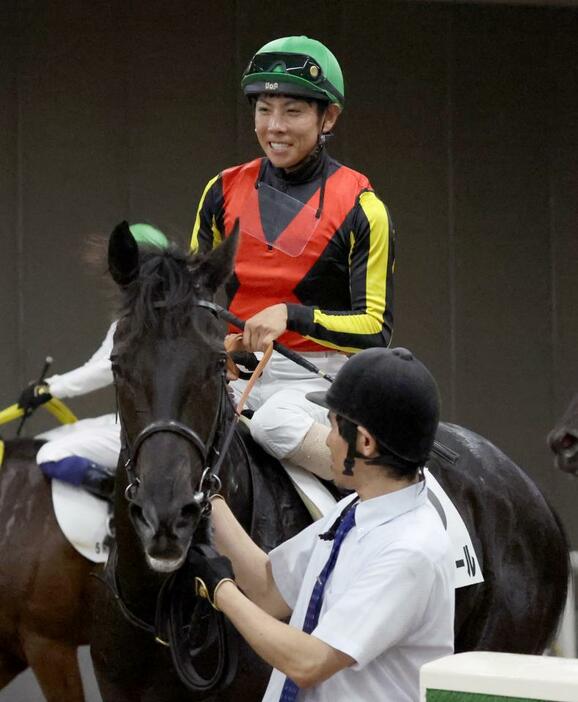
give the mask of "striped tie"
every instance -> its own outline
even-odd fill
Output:
[[[347,534],[355,524],[355,511],[357,504],[345,514],[336,532],[332,548],[330,555],[324,567],[316,581],[309,602],[302,630],[309,635],[316,627],[319,619],[324,590],[328,579],[334,569],[340,548]],[[298,687],[290,678],[286,678],[280,697],[279,702],[295,702],[299,691]]]

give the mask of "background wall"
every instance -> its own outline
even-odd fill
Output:
[[[393,214],[398,230],[395,345],[411,346],[435,372],[443,393],[445,419],[463,424],[489,437],[531,473],[557,507],[578,547],[578,483],[555,471],[544,438],[578,386],[578,233],[578,51],[578,12],[575,8],[346,0],[241,1],[146,0],[122,2],[3,0],[0,16],[0,225],[2,274],[0,278],[0,390],[4,406],[14,401],[24,384],[38,374],[46,353],[55,356],[54,372],[65,371],[84,361],[98,346],[113,314],[101,269],[91,272],[82,260],[89,236],[107,235],[119,220],[153,222],[183,244],[188,242],[196,205],[206,181],[222,168],[258,155],[249,110],[237,86],[251,53],[272,37],[301,32],[328,42],[340,59],[346,77],[347,105],[331,149],[337,158],[367,174]],[[70,403],[83,416],[110,410],[113,394],[105,391]],[[48,425],[39,412],[29,430]]]

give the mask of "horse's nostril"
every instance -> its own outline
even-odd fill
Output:
[[[577,440],[573,435],[567,433],[558,441],[558,445],[564,450],[571,448],[575,444]]]
[[[152,525],[149,522],[145,516],[142,508],[135,502],[131,503],[129,508],[131,517],[134,523],[140,523],[141,525],[150,529]]]
[[[199,517],[200,511],[199,505],[195,502],[186,505],[181,508],[180,514],[175,524],[176,528],[186,528]]]

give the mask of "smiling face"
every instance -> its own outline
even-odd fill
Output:
[[[273,96],[261,93],[256,102],[255,111],[255,129],[259,143],[265,154],[275,167],[290,170],[302,162],[313,150],[317,144],[320,132],[331,131],[339,113],[339,108],[331,104],[324,113],[320,112],[316,102],[309,102],[303,99],[287,96]]]

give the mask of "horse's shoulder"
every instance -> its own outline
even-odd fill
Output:
[[[276,458],[267,453],[252,437],[248,426],[243,422],[238,422],[237,435],[246,452],[252,484],[255,515],[253,526],[260,534],[253,534],[253,538],[263,542],[261,547],[272,547],[295,534],[311,522],[311,518],[286,471]]]

